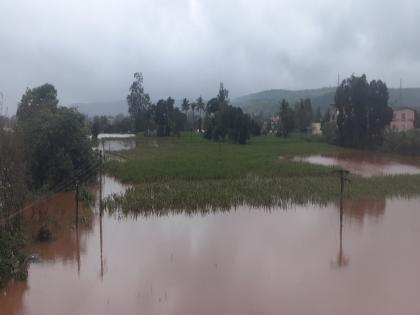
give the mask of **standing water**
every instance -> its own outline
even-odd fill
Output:
[[[343,225],[340,229],[340,204],[325,206],[298,206],[287,211],[280,209],[265,210],[240,207],[229,212],[192,216],[169,214],[163,217],[131,218],[98,214],[98,209],[82,208],[80,228],[76,229],[74,223],[74,192],[57,195],[47,203],[25,214],[25,224],[28,235],[35,235],[37,225],[47,222],[55,229],[53,242],[31,245],[31,252],[40,256],[39,262],[30,264],[28,281],[12,283],[0,294],[0,315],[29,314],[33,315],[56,314],[66,315],[71,314],[90,315],[101,314],[239,314],[420,314],[420,302],[417,296],[420,291],[420,252],[417,247],[420,236],[420,221],[419,200],[378,199],[343,202]],[[108,176],[104,185],[104,194],[123,191],[125,187]]]
[[[360,176],[367,177],[389,175],[413,175],[420,174],[420,163],[417,158],[391,155],[386,154],[362,151],[361,152],[353,151],[331,155],[321,155],[299,156],[292,159],[293,161],[302,162],[326,166],[337,166],[348,170],[352,173]]]

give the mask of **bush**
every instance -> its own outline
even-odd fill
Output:
[[[391,130],[387,130],[384,134],[383,150],[386,152],[407,155],[414,155],[412,156],[420,155],[420,129],[414,129],[408,131],[400,132],[396,132]]]
[[[6,285],[10,279],[22,280],[26,280],[27,274],[27,267],[25,263],[25,256],[23,253],[24,243],[24,239],[18,225],[14,225],[0,228],[0,288]]]

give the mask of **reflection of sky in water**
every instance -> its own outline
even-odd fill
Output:
[[[125,150],[128,150],[136,148],[136,143],[135,139],[105,139],[100,141],[98,148],[102,151],[109,152]]]
[[[104,278],[100,278],[100,238],[99,217],[85,230],[81,229],[79,237],[82,246],[64,248],[57,242],[42,245],[58,259],[31,265],[27,285],[18,284],[9,288],[6,296],[0,296],[0,314],[100,314],[301,314],[416,314],[420,307],[418,296],[420,285],[418,240],[420,236],[420,221],[419,200],[376,200],[344,201],[343,252],[349,263],[343,269],[331,266],[339,251],[339,205],[296,207],[290,210],[275,209],[270,212],[242,207],[230,212],[192,216],[176,215],[122,220],[103,215],[103,248]],[[121,191],[125,188],[112,178],[105,177],[104,194]],[[64,262],[60,257],[78,257],[67,253],[69,248],[73,251],[80,247],[80,275],[75,263]],[[76,242],[75,230],[67,229],[68,242]],[[70,204],[68,211],[75,211]]]
[[[314,155],[312,156],[296,157],[292,160],[297,161],[326,166],[337,166],[348,170],[352,173],[365,177],[388,175],[397,175],[406,174],[411,175],[420,174],[420,168],[417,163],[413,165],[408,164],[414,162],[411,158],[410,161],[399,161],[395,158],[384,159],[376,159],[375,157],[369,158],[368,156],[363,159],[357,157],[353,158],[349,155],[343,156],[330,156]]]

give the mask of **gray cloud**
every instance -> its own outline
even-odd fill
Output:
[[[171,95],[176,98],[204,96],[209,97],[217,92],[219,82],[223,81],[234,96],[271,88],[287,88],[294,89],[335,85],[338,71],[342,76],[366,72],[370,78],[382,78],[391,86],[398,86],[399,78],[403,76],[405,86],[420,86],[420,44],[417,34],[420,25],[420,2],[405,0],[396,1],[384,0],[258,0],[64,0],[60,1],[40,0],[2,0],[0,4],[0,88],[11,111],[16,110],[16,104],[25,89],[47,82],[53,83],[58,89],[61,102],[65,104],[82,101],[99,101],[124,99],[134,71],[142,71],[145,78],[145,87],[154,99]]]

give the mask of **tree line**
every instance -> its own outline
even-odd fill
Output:
[[[260,127],[249,115],[244,113],[241,109],[231,105],[228,97],[229,93],[221,83],[218,95],[205,103],[202,97],[198,97],[196,101],[191,102],[185,97],[182,102],[181,108],[176,107],[174,99],[170,97],[166,99],[161,99],[154,104],[151,100],[149,94],[145,93],[143,82],[143,77],[141,73],[134,73],[134,80],[129,89],[127,100],[132,127],[133,132],[144,132],[145,135],[169,136],[174,135],[179,135],[181,131],[201,132],[206,139],[220,142],[228,140],[234,143],[245,144],[252,135],[258,135],[260,132]],[[188,119],[188,113],[191,113],[191,120]]]
[[[293,131],[304,133],[311,132],[311,124],[315,122],[320,122],[321,118],[321,111],[319,106],[314,113],[312,106],[311,99],[307,98],[305,99],[301,99],[292,106],[285,98],[280,103],[280,109],[277,115],[265,124],[264,133],[273,133],[279,136],[287,137]]]

